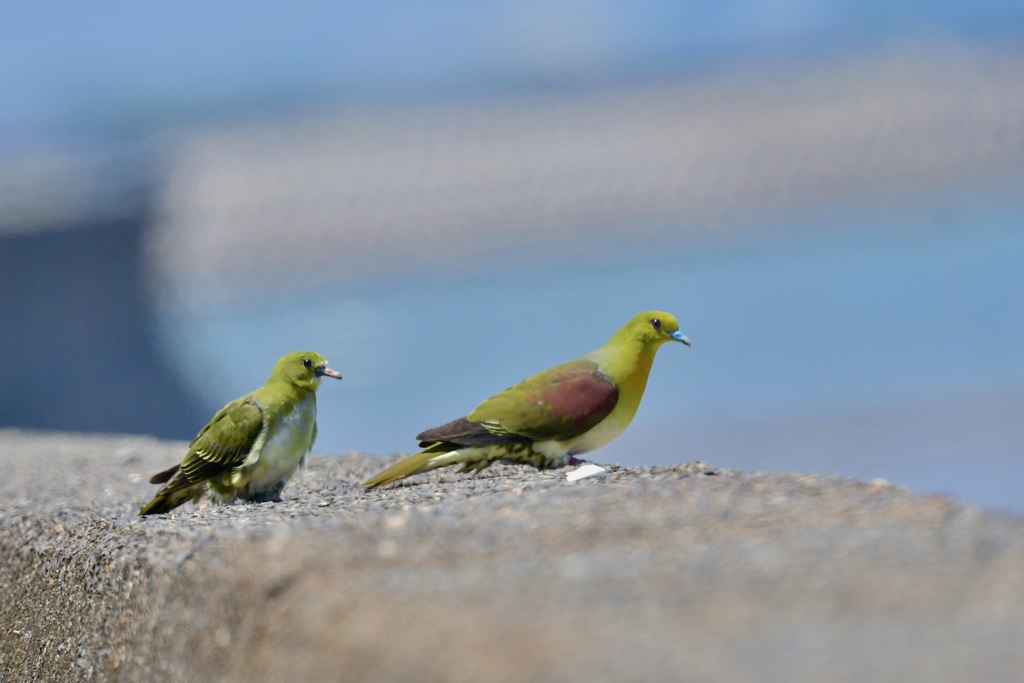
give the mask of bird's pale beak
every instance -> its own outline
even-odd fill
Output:
[[[684,344],[689,347],[691,345],[689,338],[684,335],[678,330],[671,333],[672,338]]]
[[[327,376],[338,379],[342,379],[342,375],[338,372],[328,367],[322,365],[316,367],[316,376],[320,377],[323,376]]]

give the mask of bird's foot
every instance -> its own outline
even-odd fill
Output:
[[[589,463],[589,461],[571,456],[570,456],[568,461],[568,465],[573,466],[577,466]]]
[[[258,503],[272,502],[277,503],[283,500],[278,491],[258,491],[250,494],[241,499],[247,502]]]

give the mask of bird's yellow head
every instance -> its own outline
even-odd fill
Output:
[[[311,389],[316,389],[319,385],[322,377],[326,376],[341,379],[341,374],[327,366],[328,360],[313,351],[296,351],[281,357],[276,364],[271,379],[280,379],[300,387]]]
[[[680,342],[688,346],[690,345],[689,339],[679,331],[679,325],[677,319],[669,313],[660,311],[647,311],[634,316],[615,336],[637,341],[645,348],[656,349],[666,342]]]

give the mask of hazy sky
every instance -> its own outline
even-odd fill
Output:
[[[733,60],[805,58],[844,50],[887,49],[907,43],[958,39],[1020,48],[1024,40],[1024,4],[1019,0],[830,2],[729,0],[683,3],[660,0],[525,0],[517,3],[453,0],[431,3],[389,0],[370,4],[308,0],[289,3],[218,1],[203,3],[136,3],[99,0],[88,4],[69,2],[5,3],[0,12],[0,143],[7,147],[112,128],[143,128],[211,112],[237,112],[320,100],[394,93],[428,94],[439,88],[500,87],[503,82],[530,85],[582,76],[599,77],[618,70],[676,68]]]

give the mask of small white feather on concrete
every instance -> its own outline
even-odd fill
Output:
[[[593,477],[603,476],[608,473],[603,467],[592,464],[586,464],[566,474],[566,478],[570,482]]]

